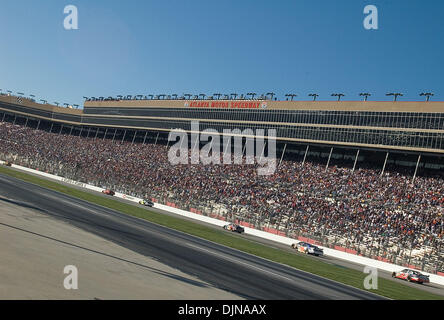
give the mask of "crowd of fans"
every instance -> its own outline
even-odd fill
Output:
[[[350,168],[332,165],[326,171],[324,166],[313,162],[283,161],[272,176],[257,175],[257,165],[205,165],[201,164],[173,165],[168,161],[168,146],[157,144],[145,144],[81,137],[63,134],[57,134],[2,122],[0,126],[0,158],[80,181],[128,193],[137,196],[168,200],[185,206],[216,205],[230,219],[238,219],[260,227],[272,227],[291,236],[304,235],[325,241],[342,239],[349,247],[360,251],[377,247],[380,256],[390,253],[393,257],[412,256],[412,252],[422,249],[432,263],[430,268],[443,268],[444,208],[444,178],[440,176],[418,176],[412,185],[412,176],[398,171],[390,171],[381,176],[379,168],[357,168],[354,172]]]

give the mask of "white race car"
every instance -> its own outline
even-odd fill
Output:
[[[144,200],[140,200],[139,203],[140,204],[145,206],[152,207],[154,206],[154,204],[151,200],[143,199]]]
[[[298,252],[315,255],[316,256],[322,256],[323,254],[323,249],[320,248],[316,246],[306,242],[297,242],[299,243],[294,243],[292,244],[292,248],[297,249]]]

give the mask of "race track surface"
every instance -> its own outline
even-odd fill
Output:
[[[161,226],[96,205],[4,175],[0,175],[0,196],[11,199],[17,204],[37,209],[49,216],[61,220],[101,238],[111,241],[125,248],[175,268],[186,274],[193,276],[215,287],[229,292],[242,298],[253,299],[382,299],[382,297],[342,284],[254,256]]]

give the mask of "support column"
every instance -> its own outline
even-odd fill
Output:
[[[59,134],[60,135],[63,129],[63,124],[62,124],[60,129]]]
[[[159,131],[156,137],[155,144],[156,146],[157,144],[157,143],[160,132]]]
[[[358,149],[355,159],[354,164],[352,171],[352,173],[354,173],[356,166],[357,161],[359,156],[360,150]]]
[[[51,123],[50,133],[52,133],[53,125],[53,123]]]
[[[38,120],[38,125],[36,129],[37,131],[39,128],[41,120]]]
[[[306,150],[302,164],[302,168],[304,166],[308,152],[309,148],[309,146],[308,144]]]
[[[330,151],[330,152],[327,164],[325,170],[326,171],[327,171],[330,161],[333,149],[333,146]]]
[[[282,161],[286,150],[287,144],[285,144],[284,147],[280,160],[278,167],[279,165],[280,167],[280,165]]]
[[[96,129],[96,133],[94,139],[95,140],[97,138],[99,130],[98,126]]]
[[[388,153],[387,151],[386,156],[383,167],[382,171],[380,176],[382,177],[384,173],[387,161],[389,156],[389,151]]]
[[[200,138],[199,140],[199,135],[196,139],[196,140],[193,146],[192,151],[194,151],[199,142]]]
[[[415,172],[412,180],[412,184],[414,183],[417,173],[417,172],[419,165],[421,157],[421,154],[419,154],[418,160],[416,166]]]
[[[137,130],[136,129],[132,142],[132,146],[134,144],[135,138],[137,134]]]
[[[264,146],[261,153],[259,160],[259,162],[261,162],[263,154],[264,154],[265,148],[267,144],[267,141],[266,143],[265,141]]]
[[[26,118],[25,127],[27,127],[27,125],[29,118]]]
[[[112,142],[114,142],[115,137],[117,132],[117,130],[116,128],[113,136]]]
[[[243,146],[242,154],[242,158],[243,156],[248,142],[248,138],[246,138],[244,148]]]
[[[125,129],[124,134],[121,142],[122,144],[126,135],[126,131]]]
[[[182,148],[183,140],[185,139],[181,139],[181,143],[179,147],[179,148],[181,151],[179,152],[182,152]],[[188,148],[188,145],[187,146]]]
[[[223,153],[223,156],[224,158],[227,151],[229,146],[231,149],[231,144],[232,138],[230,135],[230,139],[229,142],[228,142],[226,147]],[[231,157],[231,151],[230,153],[230,159]]]
[[[146,130],[143,142],[143,144],[145,144],[147,135],[147,131]],[[157,138],[156,141],[157,143]]]
[[[69,135],[71,135],[73,130],[73,126],[71,126],[70,133]]]

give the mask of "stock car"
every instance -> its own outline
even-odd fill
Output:
[[[139,204],[146,206],[151,207],[155,206],[154,205],[154,204],[151,200],[145,199],[141,200],[140,199]]]
[[[244,228],[236,224],[232,223],[231,223],[227,225],[224,225],[223,227],[224,229],[230,231],[234,232],[243,233],[245,231]]]
[[[323,249],[309,243],[300,241],[302,242],[295,243],[291,244],[292,248],[297,249],[297,251],[302,253],[315,255],[316,256],[322,256],[323,254]]]
[[[109,189],[105,189],[107,190],[102,190],[102,194],[103,193],[107,195],[114,196],[115,194],[115,192]]]
[[[409,269],[403,269],[403,270],[396,272],[392,272],[392,277],[409,281],[410,282],[415,282],[421,284],[430,282],[429,277],[429,276],[423,274],[415,270]]]

